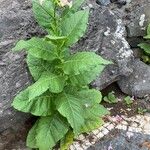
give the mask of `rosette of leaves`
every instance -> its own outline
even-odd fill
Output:
[[[103,106],[99,104],[101,102],[102,96],[100,92],[94,89],[89,89],[88,84],[92,81],[99,75],[106,65],[111,64],[110,62],[92,52],[84,52],[84,51],[73,54],[69,53],[69,48],[79,40],[84,34],[86,30],[88,21],[89,10],[79,10],[80,6],[84,0],[77,0],[73,1],[72,7],[65,6],[61,8],[58,0],[45,0],[41,1],[37,0],[32,0],[33,7],[33,11],[36,19],[40,26],[41,26],[49,33],[43,38],[34,37],[27,41],[21,40],[17,43],[13,51],[19,51],[23,49],[26,50],[27,56],[27,64],[31,74],[33,76],[35,83],[30,86],[26,89],[18,94],[14,99],[12,106],[16,109],[20,111],[32,114],[39,117],[27,136],[27,147],[34,148],[41,150],[51,150],[60,140],[60,148],[63,150],[67,149],[75,137],[84,132],[88,132],[102,125],[103,123],[102,117],[109,113]]]
[[[138,44],[139,47],[144,50],[145,55],[142,56],[143,61],[146,63],[150,64],[150,23],[147,28],[147,35],[143,37],[146,41],[146,42]]]

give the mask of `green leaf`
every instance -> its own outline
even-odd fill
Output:
[[[74,13],[78,10],[85,0],[75,0],[75,2],[74,0],[71,8],[67,7],[66,8],[63,12],[62,16],[63,20],[64,18],[69,16],[70,14]]]
[[[63,89],[65,84],[66,78],[65,76],[61,75],[56,75],[52,73],[48,72],[43,73],[42,75],[37,82],[36,82],[28,88],[29,90],[29,100],[33,99],[38,96],[39,96],[45,92],[49,89],[50,92],[54,93],[58,93],[62,92]]]
[[[70,76],[70,80],[73,85],[86,85],[90,83],[97,78],[104,69],[106,67],[103,65],[97,65],[99,66],[95,67],[89,71],[83,72],[85,73],[81,73],[78,75],[74,75]]]
[[[147,35],[149,35],[150,37],[150,23],[147,28]]]
[[[104,59],[100,56],[95,54],[96,53],[90,52],[79,52],[75,54],[68,58],[62,65],[63,71],[64,69],[65,74],[72,75],[77,75],[82,74],[86,72],[90,72],[91,70],[95,68],[96,68],[96,70],[99,65],[104,66],[108,64],[110,64],[112,63]]]
[[[47,41],[50,41],[54,44],[58,46],[59,44],[61,47],[67,38],[66,36],[55,36],[47,35],[46,38]]]
[[[15,98],[12,104],[13,107],[18,110],[24,112],[28,113],[28,112],[36,116],[50,116],[52,114],[53,110],[53,102],[54,98],[53,97],[50,93],[46,93],[38,97],[31,100],[29,100],[29,91],[28,89],[22,92],[18,95]]]
[[[79,11],[74,14],[70,15],[69,18],[65,18],[62,22],[60,26],[62,31],[62,36],[67,36],[67,40],[65,44],[67,46],[69,46],[75,43],[79,40],[79,38],[83,36],[86,30],[88,21],[89,11],[85,10],[83,11]]]
[[[84,132],[89,132],[93,130],[98,128],[104,124],[104,121],[102,119],[103,116],[110,114],[108,110],[104,107],[102,105],[96,104],[95,105],[91,107],[87,107],[87,108],[84,112],[85,119],[85,123],[82,127],[81,129],[81,133]]]
[[[117,103],[118,101],[115,95],[114,91],[110,92],[107,94],[109,95],[104,97],[104,101],[110,103]]]
[[[21,40],[20,40],[13,49],[13,51],[19,51],[23,49],[26,49],[28,53],[34,56],[34,57],[41,58],[45,60],[47,60],[51,61],[57,58],[58,56],[57,54],[56,47],[52,44],[46,41],[43,40],[45,39],[37,38],[33,38],[27,41]]]
[[[36,142],[37,144],[36,140],[36,137],[37,131],[36,131],[38,123],[38,119],[32,128],[31,128],[28,134],[26,142],[26,145],[31,148],[38,148]]]
[[[91,106],[97,103],[99,104],[100,103],[102,99],[102,95],[100,91],[94,89],[90,89],[88,90],[82,90],[76,93],[77,97],[79,97],[85,106],[86,105]]]
[[[100,118],[95,118],[93,119],[87,119],[86,118],[85,123],[82,127],[80,133],[84,133],[91,132],[91,131],[100,127],[104,124],[104,121]]]
[[[48,150],[52,148],[54,147],[52,146],[55,146],[58,141],[64,137],[68,130],[68,124],[66,124],[66,123],[62,117],[57,113],[55,113],[55,114],[49,117],[41,117],[39,120],[36,130],[37,131],[36,140],[37,143],[36,144],[39,149],[40,150]]]
[[[35,17],[37,21],[42,27],[47,28],[51,28],[51,24],[53,20],[54,22],[54,7],[55,7],[53,2],[50,0],[45,0],[41,1],[41,2],[40,4],[40,0],[32,0],[33,8],[33,12]]]
[[[63,139],[61,139],[60,146],[60,150],[68,150],[70,146],[73,142],[74,136],[74,134],[70,129]]]
[[[104,106],[99,104],[96,104],[90,107],[87,107],[86,111],[84,111],[85,115],[84,113],[86,119],[92,118],[91,119],[99,117],[102,117],[106,115],[110,114],[110,113]]]
[[[56,100],[56,104],[57,108],[61,115],[62,115],[67,118],[68,121],[73,129],[75,134],[79,134],[77,133],[79,132],[82,125],[84,124],[83,111],[82,103],[81,103],[79,98],[78,100],[75,96],[68,94],[64,93],[60,95],[59,95]]]
[[[63,89],[65,84],[66,78],[66,77],[61,75],[57,75],[47,72],[43,73],[42,75],[37,82],[36,82],[32,85],[30,86],[25,90],[21,92],[16,96],[15,100],[17,101],[23,99],[24,101],[24,97],[22,96],[28,95],[25,97],[27,97],[29,101],[30,101],[36,98],[44,93],[49,89],[50,92],[54,93],[58,93],[62,92]]]
[[[48,72],[53,72],[54,70],[54,66],[52,65],[53,64],[45,60],[37,58],[29,54],[28,54],[27,58],[27,62],[30,72],[36,82],[38,79],[39,79],[42,74],[42,73],[47,71]]]
[[[144,39],[150,39],[150,35],[146,35],[145,37],[144,35]]]
[[[150,44],[146,43],[142,43],[137,45],[142,49],[144,49],[144,51],[148,54],[150,54]]]

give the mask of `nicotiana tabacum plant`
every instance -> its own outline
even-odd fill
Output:
[[[147,28],[147,35],[143,37],[145,38],[143,39],[146,39],[146,41],[147,42],[143,43],[138,44],[139,47],[144,50],[145,55],[142,56],[143,61],[146,63],[150,64],[150,23]]]
[[[30,113],[39,117],[27,136],[27,147],[34,148],[41,150],[51,150],[60,140],[60,147],[62,150],[66,150],[73,140],[73,138],[84,132],[88,132],[102,125],[103,123],[102,117],[109,113],[106,108],[99,104],[101,102],[102,96],[100,92],[94,89],[89,89],[88,84],[92,81],[99,75],[106,65],[111,64],[111,63],[93,52],[78,52],[72,55],[69,51],[69,47],[76,43],[84,34],[86,30],[88,21],[89,10],[79,10],[80,5],[82,4],[84,0],[74,0],[73,2],[69,2],[66,0],[33,0],[33,11],[39,25],[46,29],[48,35],[42,38],[34,37],[26,41],[22,40],[17,43],[13,51],[18,51],[25,49],[27,53],[27,62],[30,72],[34,79],[35,83],[31,85],[26,89],[18,94],[15,98],[12,104],[14,108],[23,112]]]

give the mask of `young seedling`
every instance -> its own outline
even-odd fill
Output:
[[[133,104],[133,99],[129,96],[128,96],[124,98],[125,102],[127,106],[127,107],[131,107],[132,102]]]
[[[139,107],[137,111],[139,112],[137,113],[143,115],[146,111],[147,113],[147,109],[142,109],[144,108]]]
[[[109,92],[107,96],[105,96],[103,100],[106,102],[113,104],[111,103],[117,103],[118,101],[115,95],[114,91],[110,92]]]
[[[27,146],[31,148],[42,150],[50,150],[60,141],[60,150],[66,150],[72,142],[73,138],[84,132],[88,132],[99,127],[104,123],[102,119],[104,115],[109,114],[108,110],[99,104],[103,98],[100,91],[93,89],[91,89],[87,86],[99,75],[106,65],[111,64],[111,62],[104,59],[101,56],[97,55],[93,52],[86,52],[84,51],[71,54],[69,48],[79,40],[83,36],[86,31],[88,22],[89,10],[80,10],[80,7],[84,0],[74,0],[72,3],[67,0],[32,0],[33,10],[36,19],[40,26],[44,28],[47,32],[46,36],[42,38],[34,37],[29,40],[20,40],[12,51],[18,51],[25,49],[27,53],[27,62],[30,72],[34,79],[35,83],[30,86],[26,89],[18,94],[14,99],[12,106],[16,109],[23,112],[30,113],[36,116],[39,116],[39,118],[29,132],[27,139]]]

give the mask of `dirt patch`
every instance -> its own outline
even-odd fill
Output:
[[[108,95],[109,92],[114,91],[116,98],[120,100],[116,103],[112,103],[114,104],[107,103],[103,101],[101,104],[107,108],[109,109],[111,114],[109,115],[114,116],[119,115],[119,116],[123,115],[129,117],[131,117],[137,115],[139,113],[138,110],[140,108],[144,110],[145,109],[148,111],[146,112],[150,112],[150,98],[148,96],[142,99],[134,98],[133,102],[129,107],[126,103],[124,99],[127,95],[121,92],[121,91],[116,83],[113,84],[107,88],[102,91],[102,93],[104,96]]]

